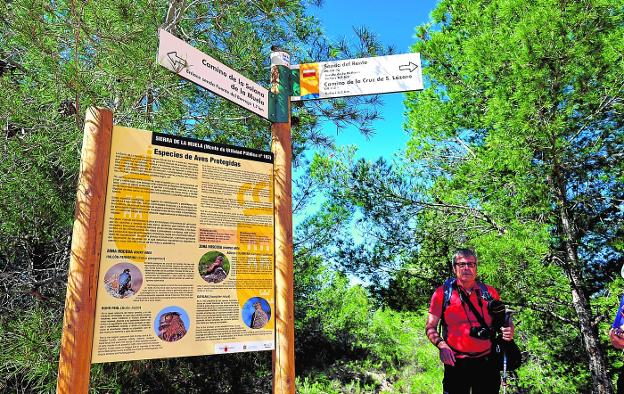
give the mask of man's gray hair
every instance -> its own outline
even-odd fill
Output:
[[[474,257],[476,262],[478,260],[477,256],[474,250],[466,248],[461,248],[456,251],[453,257],[452,262],[453,262],[453,266],[455,266],[458,258],[461,257],[467,258],[470,257]]]

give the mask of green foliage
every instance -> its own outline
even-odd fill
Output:
[[[7,392],[20,387],[30,387],[34,392],[51,393],[55,391],[58,362],[59,341],[61,329],[59,324],[49,324],[59,315],[44,309],[38,308],[23,314],[20,318],[10,320],[4,317],[0,320],[0,335],[3,339],[4,348],[0,356],[0,363],[3,377],[0,381],[0,390]]]
[[[563,373],[579,391],[590,386],[587,374],[579,373],[584,358],[601,367],[591,370],[595,390],[608,390],[601,345],[591,317],[596,312],[588,298],[600,296],[613,269],[622,265],[622,253],[611,246],[621,230],[622,214],[618,207],[623,191],[620,180],[623,169],[610,152],[621,151],[624,144],[623,121],[621,113],[623,58],[611,62],[613,47],[622,48],[622,41],[611,40],[622,35],[621,5],[617,2],[585,1],[572,3],[542,2],[539,6],[527,1],[443,1],[433,15],[437,28],[424,31],[414,49],[427,54],[428,64],[426,70],[431,86],[424,95],[411,95],[407,103],[410,109],[408,126],[412,132],[408,153],[414,165],[426,168],[434,179],[431,195],[451,209],[439,218],[452,227],[461,220],[459,230],[450,233],[456,244],[468,243],[480,252],[483,265],[480,271],[486,279],[510,291],[510,299],[520,307],[532,310],[535,315],[526,317],[522,328],[549,342],[549,352],[533,353],[535,363],[553,368],[541,375]],[[581,327],[582,341],[568,333],[577,324]]]
[[[307,314],[310,319],[319,318],[319,314],[323,314],[322,325],[323,333],[331,340],[340,340],[345,343],[353,343],[352,339],[359,337],[369,318],[370,308],[369,301],[365,290],[359,286],[349,287],[347,278],[342,275],[337,275],[333,282],[331,287],[323,288],[318,295],[318,309],[311,309]]]
[[[402,340],[404,348],[407,352],[404,358],[407,362],[403,361],[403,367],[398,370],[396,376],[397,381],[393,385],[393,391],[399,393],[408,393],[421,394],[441,392],[442,388],[443,366],[439,358],[439,353],[437,349],[433,347],[423,333],[426,320],[428,314],[395,314],[396,317],[402,316],[406,316],[411,324],[403,326],[410,327],[413,331],[408,338]],[[404,343],[409,343],[408,340],[411,341],[411,349]]]
[[[0,87],[4,93],[0,98],[0,122],[2,126],[0,180],[0,258],[11,272],[22,270],[15,261],[27,261],[38,269],[52,269],[62,273],[71,226],[84,114],[88,106],[107,106],[113,110],[117,124],[200,138],[254,148],[268,149],[271,140],[268,122],[174,75],[155,62],[158,43],[157,30],[168,14],[167,3],[105,1],[81,3],[15,0],[3,3],[0,24]],[[232,0],[213,4],[193,2],[176,11],[181,18],[164,23],[184,40],[263,85],[268,85],[269,52],[271,44],[280,44],[300,57],[321,60],[327,57],[328,42],[324,39],[313,17],[305,14],[306,6],[316,2],[294,0],[258,4]],[[370,132],[370,123],[378,117],[374,100],[353,99],[335,111],[332,102],[303,104],[293,111],[293,146],[295,161],[309,146],[330,144],[332,139],[319,134],[318,119],[334,120],[338,125],[359,124],[364,132]],[[49,290],[63,295],[62,286],[55,286]],[[371,41],[370,35],[363,34],[356,41]],[[370,48],[383,51],[378,43]],[[44,279],[51,277],[42,271]]]
[[[348,208],[362,239],[339,233],[325,250],[335,255],[334,264],[366,281],[380,301],[400,310],[422,310],[436,286],[451,275],[449,261],[455,248],[474,247],[479,255],[480,278],[500,289],[503,299],[518,311],[518,339],[529,358],[513,388],[518,390],[609,391],[604,335],[598,331],[594,323],[610,313],[603,299],[615,272],[624,262],[621,245],[624,217],[620,204],[624,197],[623,179],[624,121],[622,115],[624,48],[621,6],[618,1],[559,2],[446,0],[439,3],[430,25],[420,27],[414,50],[423,54],[427,90],[407,94],[408,119],[406,126],[411,136],[404,159],[391,164],[383,160],[338,163],[326,158],[317,161],[321,181],[331,204]]]
[[[437,351],[428,341],[422,333],[426,318],[423,314],[400,313],[387,309],[378,309],[370,314],[370,318],[356,338],[360,352],[368,352],[369,356],[365,359],[351,361],[339,360],[331,364],[321,373],[311,373],[298,380],[298,392],[319,393],[375,393],[380,391],[398,393],[428,393],[441,391],[442,367]]]
[[[295,269],[296,284],[301,283],[295,290],[295,310],[297,318],[296,333],[298,380],[298,392],[321,392],[362,393],[377,392],[382,389],[392,392],[425,393],[440,389],[442,368],[436,349],[431,346],[423,333],[426,315],[406,312],[396,312],[391,309],[378,307],[365,289],[360,285],[350,285],[347,277],[339,273],[332,273],[320,258],[312,258],[304,266],[299,265],[304,259],[299,259]],[[301,293],[305,289],[314,291]]]
[[[313,380],[307,377],[301,379],[297,378],[297,392],[304,394],[337,394],[341,393],[340,388],[340,384],[336,382],[332,382],[328,380],[326,376],[320,374]]]
[[[10,391],[53,391],[62,307],[64,296],[84,115],[89,106],[111,107],[116,124],[267,150],[271,140],[268,122],[221,98],[182,79],[157,64],[158,28],[163,25],[182,39],[262,85],[269,86],[269,48],[276,43],[292,53],[294,58],[321,61],[330,56],[387,52],[365,28],[356,32],[355,43],[330,44],[323,36],[317,20],[306,13],[309,5],[320,5],[318,0],[185,2],[111,1],[88,2],[31,0],[4,1],[0,7],[0,113],[0,238],[1,315],[17,325],[2,326],[9,338],[23,330],[40,334],[41,346],[22,352],[22,347],[13,347],[2,361],[0,385]],[[204,358],[107,364],[93,367],[91,388],[95,392],[203,392],[209,386],[216,392],[268,392],[270,384],[270,353]],[[333,139],[320,133],[319,119],[332,121],[339,127],[355,124],[365,133],[371,133],[371,122],[378,118],[376,97],[333,101],[301,103],[293,106],[293,148],[295,165],[305,164],[304,153],[312,146],[330,146]],[[345,214],[338,209],[309,221],[316,226],[325,226],[334,218]],[[41,316],[54,316],[54,324],[44,325]],[[301,292],[311,294],[315,292],[303,282]],[[311,287],[319,279],[311,276]],[[296,254],[307,256],[300,248]],[[338,54],[329,48],[341,48]]]
[[[411,134],[406,157],[398,163],[353,161],[353,150],[315,156],[296,190],[298,211],[314,203],[320,190],[328,197],[316,213],[302,220],[295,235],[296,346],[299,390],[305,393],[440,392],[441,364],[422,332],[425,316],[420,315],[433,291],[450,273],[449,258],[456,246],[474,246],[480,255],[479,273],[517,310],[517,339],[529,359],[510,389],[519,392],[585,392],[604,383],[596,370],[587,371],[588,358],[604,368],[607,323],[623,288],[612,272],[623,263],[624,138],[623,127],[624,23],[619,0],[584,0],[576,2],[509,0],[442,0],[432,16],[432,25],[420,27],[415,50],[423,54],[428,89],[408,95],[408,129]],[[1,359],[1,391],[54,391],[62,305],[84,110],[89,106],[105,105],[114,109],[116,123],[267,150],[270,139],[267,122],[177,77],[156,64],[157,29],[168,12],[165,3],[114,1],[94,2],[15,0],[3,4],[0,13],[0,154],[0,269],[2,276],[0,335],[8,343]],[[171,30],[194,46],[266,86],[269,44],[280,44],[303,61],[388,53],[366,29],[357,29],[358,44],[325,42],[315,19],[305,14],[306,0],[252,1],[189,2],[180,19],[166,20]],[[91,386],[93,392],[231,392],[263,393],[270,391],[270,353],[257,353],[106,364],[93,367]],[[332,139],[318,132],[319,119],[331,119],[339,128],[356,123],[365,135],[378,115],[376,97],[300,103],[293,106],[293,147],[295,164],[305,164],[305,152],[311,145],[331,147]],[[609,348],[608,363],[619,367],[621,355]],[[364,284],[352,285],[354,275]]]

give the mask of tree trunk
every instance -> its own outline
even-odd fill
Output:
[[[592,311],[585,291],[584,280],[578,258],[577,245],[578,237],[571,223],[566,194],[566,183],[559,169],[556,165],[553,180],[559,218],[561,222],[560,238],[563,242],[566,263],[564,269],[570,281],[572,292],[573,305],[577,314],[581,336],[587,354],[593,383],[592,392],[598,394],[609,394],[613,393],[612,383],[608,375],[606,359],[603,350],[600,346],[597,331],[592,325]]]
[[[589,368],[591,373],[593,384],[593,392],[597,394],[609,394],[613,392],[612,384],[607,372],[607,368],[605,356],[603,351],[599,344],[598,335],[596,329],[592,327],[592,316],[591,309],[584,291],[578,283],[582,281],[580,274],[577,269],[570,269],[568,273],[572,286],[572,290],[573,304],[578,317],[581,335],[589,360]],[[570,252],[566,250],[568,256]]]

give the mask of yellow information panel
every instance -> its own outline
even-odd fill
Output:
[[[274,349],[274,289],[273,158],[272,153],[116,126],[113,131],[98,289],[92,363],[266,350]]]

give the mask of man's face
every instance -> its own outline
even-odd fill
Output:
[[[467,281],[469,282],[476,279],[477,269],[476,262],[477,264],[476,258],[473,256],[463,257],[465,256],[459,256],[456,260],[454,271],[457,278],[462,281]]]

